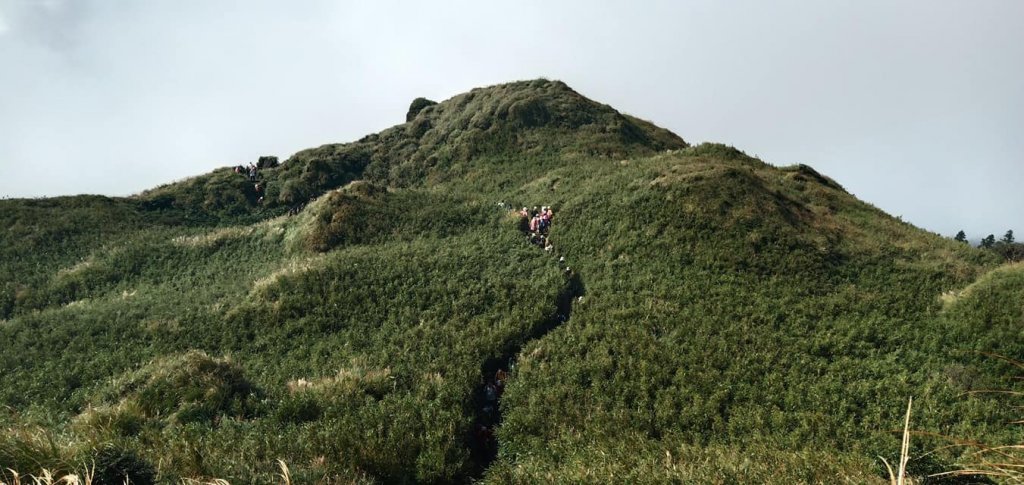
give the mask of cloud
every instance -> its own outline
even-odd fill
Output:
[[[621,2],[549,2],[526,0],[512,8],[465,0],[425,8],[414,2],[303,1],[301,7],[271,2],[112,2],[101,0],[0,0],[0,66],[17,66],[0,74],[0,195],[29,196],[95,192],[122,195],[266,154],[284,156],[307,147],[352,140],[403,121],[409,101],[419,96],[440,100],[477,86],[541,76],[560,79],[587,96],[669,128],[690,141],[723,141],[777,164],[809,163],[864,199],[907,220],[950,235],[962,228],[971,236],[1024,227],[1024,198],[1015,196],[1024,179],[1021,163],[1024,96],[1015,83],[1024,73],[1024,41],[1014,20],[1024,15],[1024,1],[1006,0],[966,5],[954,0],[916,0],[898,4],[773,2],[652,2],[642,10]]]
[[[42,8],[51,12],[56,12],[62,10],[65,6],[67,2],[64,0],[42,0],[39,4]]]
[[[0,0],[0,34],[31,44],[40,45],[52,50],[61,51],[66,50],[74,46],[81,29],[81,24],[92,5],[85,1],[72,3],[65,0]]]

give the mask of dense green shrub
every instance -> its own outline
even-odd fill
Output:
[[[322,416],[323,410],[320,404],[314,395],[308,392],[299,392],[283,399],[275,411],[275,418],[279,421],[283,423],[299,424],[311,421],[316,421]]]
[[[1006,262],[1015,262],[1024,261],[1024,243],[1015,243],[997,242],[990,249]]]
[[[94,459],[94,470],[93,483],[100,485],[108,484],[113,485],[127,483],[131,485],[151,485],[156,483],[156,471],[152,465],[130,450],[122,449],[108,444],[98,452]]]
[[[211,358],[201,352],[188,352],[183,355],[161,359],[114,381],[108,388],[101,391],[97,403],[127,405],[144,418],[165,420],[172,423],[211,422],[222,415],[244,418],[254,416],[258,392],[239,367],[228,360]],[[124,412],[123,408],[115,408],[115,412]]]
[[[279,164],[278,157],[274,156],[260,156],[257,161],[256,166],[260,169],[265,169],[276,168]]]
[[[267,201],[291,205],[305,202],[331,189],[339,187],[361,177],[370,159],[372,152],[367,144],[356,143],[348,145],[327,145],[314,149],[299,152],[286,161],[278,170],[267,173],[268,181]]]
[[[148,209],[164,217],[178,217],[180,221],[189,221],[193,223],[214,223],[230,218],[247,215],[254,209],[257,200],[260,196],[255,189],[255,184],[243,174],[236,173],[230,168],[222,168],[213,172],[156,188],[138,195],[137,199],[143,208]]]
[[[406,115],[406,122],[410,122],[424,109],[430,106],[436,105],[437,103],[428,99],[421,97],[419,97],[413,100]]]
[[[447,196],[421,191],[401,191],[392,193],[377,185],[366,182],[355,182],[342,189],[330,192],[309,206],[301,218],[298,233],[303,248],[321,252],[346,244],[362,244],[392,240],[405,240],[417,237],[447,237],[458,234],[493,218],[493,212],[474,202],[470,202],[463,198]]]
[[[4,282],[0,287],[0,321],[8,318],[12,315],[15,305],[17,291],[15,283],[10,282]]]

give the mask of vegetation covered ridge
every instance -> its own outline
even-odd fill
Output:
[[[295,483],[534,482],[870,482],[885,479],[879,455],[896,462],[906,396],[914,396],[916,429],[949,436],[969,436],[994,446],[1019,441],[1019,430],[1000,425],[1017,418],[999,397],[971,390],[998,388],[1018,370],[981,354],[1022,355],[1019,265],[1002,268],[998,255],[921,230],[853,197],[836,182],[804,165],[777,168],[727,145],[690,145],[671,133],[582,97],[561,83],[541,80],[491,86],[442,101],[414,100],[404,123],[362,140],[301,151],[282,163],[270,158],[154,189],[131,198],[83,197],[0,201],[0,482],[7,468],[30,474],[45,467],[56,476],[94,462],[97,476],[142,483],[221,479],[242,483],[277,483],[283,459]],[[908,466],[913,477],[954,469],[962,454],[915,437]],[[548,234],[523,225],[518,205],[507,201],[537,201],[555,214]],[[503,386],[493,411],[484,411],[489,383]]]
[[[494,170],[496,164],[514,172],[529,169],[538,174],[555,162],[560,164],[573,157],[621,157],[687,147],[687,143],[674,133],[585,98],[561,82],[539,79],[478,88],[438,103],[421,98],[412,101],[406,122],[354,142],[330,144],[298,152],[279,165],[275,157],[263,157],[258,164],[261,184],[245,183],[226,169],[148,191],[138,197],[147,208],[180,208],[195,218],[208,218],[213,214],[238,216],[256,211],[278,214],[358,178],[391,187],[421,186],[467,178],[498,175],[506,170]],[[509,183],[507,175],[492,182],[500,185]],[[532,167],[525,161],[549,163]]]

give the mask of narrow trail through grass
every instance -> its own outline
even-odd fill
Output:
[[[517,357],[522,350],[530,342],[541,338],[570,320],[574,303],[585,295],[585,286],[579,274],[572,270],[555,250],[551,253],[566,274],[566,283],[556,296],[556,311],[535,325],[522,338],[509,341],[503,348],[499,356],[486,359],[481,368],[481,382],[473,392],[474,424],[469,437],[472,465],[471,479],[475,481],[481,478],[497,457],[499,445],[495,431],[502,421],[501,394],[508,379],[512,378]],[[523,232],[533,241],[533,236],[524,227]]]

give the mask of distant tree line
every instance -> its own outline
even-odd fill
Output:
[[[1015,241],[1013,230],[1008,230],[1001,239],[997,240],[992,233],[981,239],[978,245],[979,248],[990,250],[998,254],[1006,260],[1011,262],[1024,261],[1024,244]],[[967,237],[964,231],[960,230],[953,239],[964,244],[969,244]]]

